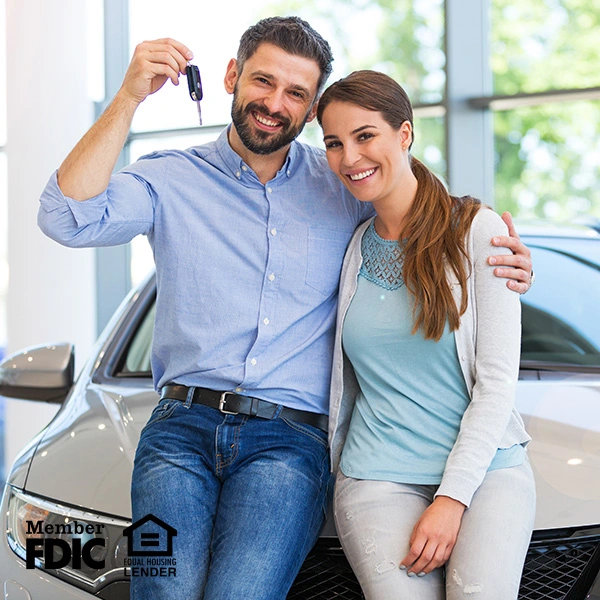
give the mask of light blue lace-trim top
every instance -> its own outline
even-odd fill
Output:
[[[395,290],[404,285],[402,274],[401,248],[397,240],[387,240],[378,235],[373,220],[363,235],[361,249],[363,260],[360,273],[364,278],[387,290]]]
[[[347,476],[356,478],[436,485],[441,482],[448,456],[455,444],[463,415],[470,401],[468,389],[460,367],[454,334],[447,325],[440,341],[424,340],[422,332],[412,333],[412,303],[402,277],[401,249],[397,241],[380,238],[371,222],[364,235],[361,247],[363,259],[356,291],[345,317],[343,328],[343,347],[352,364],[360,387],[341,458],[341,470]],[[518,445],[507,449],[498,450],[489,468],[494,469],[515,466],[523,462],[526,450]]]

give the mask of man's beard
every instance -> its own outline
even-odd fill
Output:
[[[296,127],[292,126],[290,120],[279,113],[270,113],[262,103],[256,102],[251,102],[244,108],[239,104],[236,90],[234,96],[231,115],[233,123],[242,142],[247,149],[256,154],[266,155],[277,151],[292,142],[302,132],[308,117],[308,113],[302,122]],[[282,129],[276,134],[255,129],[250,124],[253,110],[263,116],[269,117],[281,123]]]

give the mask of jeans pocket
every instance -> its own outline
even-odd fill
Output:
[[[179,400],[165,398],[160,400],[156,407],[153,410],[145,426],[146,427],[164,420],[170,417],[173,413],[178,404],[182,404]]]
[[[280,417],[282,421],[286,423],[292,429],[322,444],[324,448],[328,449],[328,434],[317,427],[297,422],[287,417]]]

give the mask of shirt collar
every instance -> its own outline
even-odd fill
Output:
[[[228,139],[228,134],[232,124],[230,124],[219,136],[216,141],[216,147],[222,159],[234,178],[241,180],[245,172],[254,173],[251,169],[232,148]],[[280,177],[291,177],[298,158],[298,142],[294,140],[291,144],[285,161],[283,165],[276,175],[274,180]]]

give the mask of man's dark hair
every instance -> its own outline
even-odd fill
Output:
[[[315,61],[319,66],[321,74],[317,88],[317,94],[319,94],[332,71],[333,56],[328,42],[305,21],[296,16],[284,17],[268,17],[247,29],[241,38],[237,56],[238,67],[241,74],[245,62],[255,53],[259,45],[263,43],[270,43],[291,54],[301,56]]]

